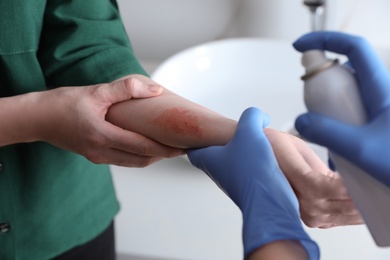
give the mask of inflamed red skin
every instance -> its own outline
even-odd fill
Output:
[[[159,116],[152,121],[152,123],[159,127],[163,128],[164,130],[171,131],[176,134],[183,135],[190,135],[196,138],[202,138],[202,132],[199,126],[199,120],[197,116],[191,114],[189,110],[176,108],[172,108],[165,111]]]

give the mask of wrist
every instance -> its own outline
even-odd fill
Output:
[[[309,255],[305,249],[298,241],[290,240],[278,240],[265,245],[260,247],[255,250],[248,256],[247,260],[260,260],[264,259],[269,260],[302,260],[309,259]]]
[[[41,105],[39,99],[41,92],[33,92],[11,97],[2,98],[0,104],[0,117],[4,120],[0,127],[1,134],[0,139],[0,146],[3,146],[17,143],[32,142],[39,140],[39,135],[38,131],[39,127],[39,122],[36,118],[44,116],[37,113],[37,107]]]
[[[319,248],[315,241],[312,240],[300,224],[282,220],[279,216],[270,221],[274,223],[269,223],[261,218],[252,219],[252,222],[262,222],[266,225],[259,225],[257,226],[253,225],[249,228],[253,231],[247,232],[244,228],[243,237],[245,259],[303,259],[318,260],[320,256]],[[249,257],[260,248],[266,247],[268,245],[277,243],[279,241],[289,241],[293,243],[302,248],[299,250],[306,254],[298,254],[301,255],[305,255],[305,258],[253,258]],[[287,215],[282,218],[288,218]]]
[[[23,95],[23,99],[21,107],[25,110],[25,118],[21,124],[29,131],[25,131],[22,142],[31,142],[38,141],[51,142],[52,136],[58,134],[53,129],[61,129],[60,125],[66,125],[63,113],[71,113],[72,106],[76,106],[70,102],[74,96],[79,92],[71,91],[72,88],[64,87],[51,90],[38,92],[33,92]]]
[[[24,116],[19,118],[23,119],[20,122],[20,129],[22,129],[20,138],[19,142],[27,142],[44,141],[44,137],[45,129],[47,124],[46,122],[50,121],[50,116],[49,118],[48,113],[54,109],[48,104],[49,100],[46,97],[50,91],[44,91],[40,92],[33,92],[25,94],[21,98],[21,104],[20,106],[23,110]]]
[[[243,240],[245,257],[247,257],[258,248],[277,241],[284,240],[290,240],[299,242],[308,254],[311,260],[319,259],[319,249],[317,245],[309,236],[305,231],[302,224],[297,206],[292,207],[295,202],[291,200],[291,194],[285,193],[282,187],[274,183],[266,183],[270,187],[278,187],[278,189],[270,189],[267,193],[259,192],[260,187],[252,187],[252,190],[248,189],[248,194],[252,195],[246,197],[244,202],[239,206],[243,215]]]

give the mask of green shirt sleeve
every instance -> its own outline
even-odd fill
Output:
[[[38,56],[48,86],[52,87],[61,86],[87,85],[108,82],[129,74],[147,74],[139,63],[134,54],[122,23],[118,9],[117,3],[113,0],[51,0],[47,2],[39,47]]]

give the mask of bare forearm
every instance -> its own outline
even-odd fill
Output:
[[[31,93],[27,94],[12,97],[0,98],[0,117],[2,121],[0,125],[0,146],[5,146],[10,144],[26,142],[32,142],[38,140],[37,131],[37,123],[36,119],[38,115],[37,112],[37,108],[39,105],[39,93]]]
[[[302,260],[309,259],[308,255],[306,251],[300,243],[292,240],[279,240],[281,241],[276,241],[263,246],[257,249],[251,254],[249,255],[248,259],[251,260]]]
[[[110,122],[125,129],[140,133],[166,145],[183,148],[194,148],[215,145],[224,145],[230,140],[235,131],[237,122],[190,101],[166,89],[158,98],[133,100],[127,101],[113,105],[109,110],[106,118]]]
[[[134,99],[115,104],[109,108],[106,118],[110,122],[124,129],[136,132],[169,146],[184,148],[195,148],[216,145],[225,145],[233,136],[238,122],[228,118],[211,110],[184,98],[164,88],[163,93],[158,97],[146,99]],[[292,145],[291,135],[269,128],[265,128],[264,132],[269,139],[274,148],[283,146],[287,143]],[[315,157],[315,155],[305,143],[297,145],[306,153],[306,157]],[[276,153],[277,158],[280,154],[282,160],[290,156],[285,152],[278,149]],[[141,75],[135,75],[141,80],[146,81],[150,84],[151,80]],[[297,153],[297,151],[290,150],[290,152]]]

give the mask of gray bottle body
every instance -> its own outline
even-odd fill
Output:
[[[367,118],[365,110],[358,87],[356,79],[349,69],[334,62],[326,58],[322,51],[318,50],[314,50],[303,53],[302,63],[306,69],[307,74],[301,78],[305,80],[304,89],[304,100],[308,111],[327,116],[352,125],[361,125],[366,123]],[[390,207],[387,206],[390,201],[390,188],[377,180],[347,160],[329,150],[329,155],[362,217],[366,224],[375,242],[378,246],[385,247],[390,246]]]

